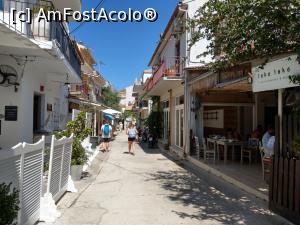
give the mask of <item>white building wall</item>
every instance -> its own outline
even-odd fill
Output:
[[[201,66],[205,64],[206,63],[212,62],[212,60],[211,56],[202,57],[198,58],[199,55],[206,51],[206,47],[210,44],[209,43],[206,39],[202,39],[194,44],[189,50],[187,47],[187,59],[186,66],[189,67]],[[192,1],[188,0],[184,0],[183,3],[187,3],[188,4],[188,8],[187,15],[189,19],[194,18],[196,11],[203,5],[208,1],[206,0],[198,0]],[[191,38],[191,33],[189,30],[186,35],[186,39],[187,39],[186,43],[188,43]]]
[[[172,36],[171,36],[168,41],[166,45],[161,54],[161,59],[164,60],[165,60],[167,68],[174,66],[175,62],[175,58],[176,52],[175,53],[176,39]]]
[[[63,92],[63,84],[61,83],[48,81],[49,76],[45,72],[41,72],[43,68],[38,68],[38,63],[33,63],[29,62],[26,66],[23,78],[17,92],[14,91],[14,87],[4,87],[0,86],[0,114],[5,115],[5,106],[18,106],[18,121],[5,121],[5,118],[1,119],[2,123],[0,138],[0,147],[6,148],[12,147],[20,142],[25,142],[32,143],[33,139],[33,109],[34,95],[35,93],[44,96],[44,100],[42,104],[41,128],[47,131],[52,131],[53,128],[52,123],[52,116],[53,112],[47,112],[47,103],[52,105],[53,109],[54,99],[57,98],[61,101],[60,115],[65,115],[67,119],[68,111],[68,106],[67,101],[64,97]],[[19,76],[21,73],[21,69],[11,57],[5,56],[0,56],[1,65],[10,65],[16,69]],[[40,93],[40,86],[44,86],[44,92]],[[60,124],[62,129],[66,126],[64,121]],[[47,119],[50,121],[46,124]]]
[[[130,104],[128,103],[134,104],[135,100],[135,99],[136,98],[132,97],[133,91],[133,86],[128,86],[130,87],[126,87],[126,97],[120,101],[120,104],[123,105],[127,106]]]

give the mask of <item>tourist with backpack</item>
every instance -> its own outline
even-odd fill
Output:
[[[131,123],[129,123],[126,133],[128,136],[128,146],[129,154],[130,152],[133,156],[134,155],[135,147],[135,145],[136,137],[138,133],[136,127]]]
[[[104,123],[101,128],[101,132],[103,144],[103,147],[105,152],[109,150],[109,143],[112,137],[112,129],[113,131],[112,127],[107,120],[105,121],[104,122]]]

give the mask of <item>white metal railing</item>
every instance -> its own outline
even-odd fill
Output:
[[[47,193],[51,193],[55,202],[59,200],[63,194],[67,191],[69,177],[70,171],[71,160],[72,150],[73,134],[69,138],[65,137],[59,140],[56,139],[54,135],[52,137],[51,146],[49,166],[49,173],[48,178]]]
[[[43,157],[45,140],[44,136],[40,141],[35,144],[31,144],[21,143],[16,146],[10,150],[2,150],[0,153],[0,183],[5,183],[7,184],[12,183],[14,187],[19,190],[20,208],[18,219],[18,224],[26,225],[27,224],[33,224],[37,222],[39,218],[40,208],[40,202],[42,194],[43,166]]]

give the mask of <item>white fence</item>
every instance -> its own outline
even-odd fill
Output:
[[[53,135],[51,146],[49,168],[49,173],[47,187],[47,192],[42,198],[44,159],[45,139],[44,135],[41,140],[35,144],[32,145],[24,143],[19,144],[10,150],[0,150],[0,183],[12,184],[12,186],[19,190],[20,208],[17,224],[24,225],[30,225],[35,224],[38,220],[49,222],[53,222],[59,214],[56,209],[55,202],[67,191],[76,191],[70,178],[70,169],[72,149],[73,134],[71,137],[58,140],[57,141]]]
[[[57,141],[54,135],[52,137],[49,167],[48,184],[47,189],[47,193],[51,193],[55,202],[59,200],[63,194],[67,191],[70,169],[72,151],[72,147],[73,135],[68,138],[64,137]]]
[[[44,137],[37,143],[32,145],[24,143],[16,145],[12,150],[4,150],[0,151],[0,183],[6,183],[8,184],[12,182],[13,186],[19,190],[20,208],[18,220],[18,224],[27,225],[33,224],[39,219],[40,209],[40,201],[42,194],[43,161],[44,145],[45,141]]]

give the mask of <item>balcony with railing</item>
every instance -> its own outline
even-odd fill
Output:
[[[47,46],[47,41],[56,41],[56,44],[76,73],[80,76],[80,60],[76,50],[74,41],[72,41],[67,30],[67,24],[63,22],[59,21],[48,21],[44,19],[40,19],[38,16],[38,13],[42,7],[45,12],[51,11],[55,11],[55,7],[51,1],[35,1],[35,4],[29,0],[25,1],[19,0],[0,0],[0,22],[10,29],[17,33],[30,39],[33,39],[37,41],[42,43]],[[26,12],[29,8],[31,13],[24,14],[21,21],[16,15],[16,13],[22,11]],[[13,9],[17,10],[14,13]]]
[[[168,58],[163,60],[159,65],[153,67],[153,70],[154,72],[152,76],[147,82],[145,85],[145,86],[144,90],[148,92],[152,90],[160,81],[163,78],[169,79],[171,80],[175,78],[175,79],[181,77],[182,73],[182,65],[181,61],[179,57],[171,57],[173,58]]]

